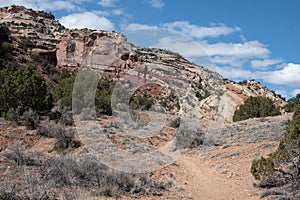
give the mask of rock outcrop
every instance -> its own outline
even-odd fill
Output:
[[[201,124],[206,124],[212,120],[216,120],[223,124],[232,122],[232,117],[235,110],[250,96],[264,96],[270,98],[281,108],[285,105],[285,101],[273,92],[254,81],[249,81],[243,84],[239,84],[234,82],[223,79],[218,73],[210,71],[204,67],[193,64],[178,54],[170,51],[154,48],[139,48],[127,42],[126,37],[119,33],[84,29],[78,30],[69,30],[64,27],[56,20],[52,14],[41,11],[35,11],[18,6],[12,6],[8,7],[0,8],[0,23],[6,24],[9,28],[13,37],[16,38],[14,45],[19,48],[22,42],[30,42],[29,49],[25,48],[25,54],[37,54],[51,62],[56,64],[59,68],[66,68],[73,71],[82,67],[88,67],[103,76],[112,78],[118,80],[123,78],[128,79],[135,84],[140,85],[145,81],[155,82],[167,90],[169,94],[172,88],[179,96],[177,100],[183,102],[189,102],[189,108],[182,107],[180,108],[179,113],[188,112],[189,109],[193,111],[193,116],[200,120]],[[184,88],[186,93],[181,95]],[[173,80],[177,81],[175,85]]]

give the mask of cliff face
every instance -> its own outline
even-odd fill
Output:
[[[150,68],[143,79],[158,83],[162,86],[156,88],[171,88],[179,93],[187,87],[191,88],[185,95],[182,101],[188,101],[191,106],[190,108],[181,107],[177,112],[182,112],[192,110],[194,117],[208,122],[212,119],[218,117],[220,122],[225,123],[231,122],[234,111],[250,96],[265,96],[271,98],[278,106],[282,107],[286,104],[283,100],[266,88],[254,81],[250,81],[244,84],[238,84],[231,81],[225,81],[219,74],[210,71],[203,67],[193,64],[178,54],[167,50],[144,48],[138,48],[127,42],[126,37],[120,33],[101,31],[94,31],[85,29],[81,30],[69,30],[65,28],[56,20],[52,14],[41,11],[35,11],[17,6],[0,8],[0,22],[7,25],[16,41],[13,43],[17,49],[21,41],[25,38],[31,42],[30,50],[26,50],[25,54],[33,53],[41,55],[49,61],[56,64],[60,68],[67,68],[70,70],[75,70],[84,66],[88,67],[99,73],[103,76],[119,79],[123,77],[141,85],[143,82],[140,77],[146,65]],[[155,87],[150,82],[147,89]],[[176,84],[169,80],[177,80]]]
[[[76,31],[77,30],[72,30],[66,32],[60,37],[56,47],[57,51],[56,53],[58,61],[58,66],[62,67],[75,68],[79,67],[85,64],[91,63],[93,59],[93,61],[99,60],[99,63],[92,63],[100,69],[108,66],[113,64],[116,59],[121,59],[121,57],[125,60],[123,55],[131,51],[132,47],[131,45],[127,43],[125,36],[118,33],[99,31],[82,30]]]

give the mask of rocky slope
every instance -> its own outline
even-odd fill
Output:
[[[206,122],[201,124],[207,124],[213,116],[218,116],[218,120],[222,123],[232,122],[232,117],[235,110],[240,105],[250,96],[265,96],[270,98],[275,101],[278,106],[282,107],[285,103],[280,97],[255,81],[250,81],[245,84],[238,84],[231,81],[225,81],[219,74],[210,71],[200,66],[193,64],[178,54],[167,50],[143,48],[138,48],[126,41],[126,37],[120,33],[91,30],[69,30],[65,28],[56,20],[52,14],[41,11],[35,11],[17,6],[4,7],[0,9],[0,23],[5,23],[9,28],[14,38],[16,38],[15,46],[18,46],[18,41],[22,38],[28,38],[33,44],[27,52],[41,55],[52,63],[56,63],[58,67],[73,70],[86,66],[96,71],[103,76],[115,78],[123,77],[130,70],[132,75],[130,80],[141,86],[142,82],[136,79],[136,75],[143,74],[143,67],[146,65],[151,65],[148,73],[146,77],[149,81],[158,82],[165,88],[172,88],[176,91],[182,91],[182,85],[184,84],[184,88],[192,87],[188,98],[192,103],[195,117]],[[167,83],[175,77],[185,80],[183,83]],[[182,94],[179,98],[186,96]],[[175,71],[175,75],[170,73]],[[181,85],[177,88],[176,84]]]
[[[195,65],[178,54],[170,51],[154,48],[139,48],[127,42],[126,37],[120,33],[97,30],[70,30],[65,28],[57,22],[52,14],[41,11],[35,11],[17,6],[0,8],[0,22],[8,26],[14,38],[15,56],[21,59],[30,60],[30,54],[40,55],[59,68],[74,71],[84,68],[90,69],[103,77],[109,77],[122,84],[124,88],[133,93],[144,94],[160,103],[171,117],[170,122],[179,115],[184,126],[178,130],[187,133],[194,130],[194,126],[204,128],[205,134],[200,131],[196,148],[189,149],[185,154],[172,164],[160,170],[154,171],[152,175],[157,180],[171,184],[170,188],[165,185],[158,186],[165,191],[162,197],[160,192],[153,196],[151,192],[146,199],[233,199],[257,199],[260,191],[252,186],[254,180],[250,173],[251,161],[261,155],[266,155],[276,148],[285,128],[286,121],[291,117],[287,114],[279,116],[260,119],[251,119],[233,124],[232,119],[235,110],[250,96],[262,96],[270,98],[281,108],[287,103],[280,97],[259,83],[252,80],[246,82],[238,83],[223,79],[218,73],[210,71],[202,66]],[[135,113],[126,112],[126,105],[121,104],[127,101],[116,101],[114,117],[103,116],[90,126],[86,120],[83,124],[76,124],[80,134],[80,130],[90,134],[80,135],[81,141],[84,145],[78,149],[74,150],[76,155],[84,155],[90,150],[112,151],[105,155],[112,155],[117,162],[122,161],[120,156],[129,157],[141,161],[139,155],[151,150],[165,147],[165,151],[170,150],[168,144],[174,137],[176,130],[171,123],[159,131],[165,119],[159,114],[154,117],[156,123],[144,126],[140,131],[135,127],[140,121],[136,120],[134,126],[130,126],[131,118]],[[14,177],[16,171],[21,170],[14,161],[5,156],[9,147],[16,143],[21,142],[26,146],[28,152],[37,151],[47,158],[55,155],[54,148],[56,139],[42,137],[34,131],[25,130],[25,127],[12,126],[6,121],[0,119],[0,162],[4,165],[0,169],[0,173],[5,178],[7,173]],[[121,199],[145,199],[137,194],[132,190]],[[29,48],[23,50],[20,45],[24,40],[31,43]],[[152,159],[159,164],[170,158],[159,155],[160,160]],[[141,180],[136,179],[136,188],[141,188]],[[130,153],[122,155],[118,151],[122,148]],[[145,119],[142,123],[153,116],[137,116]],[[153,109],[162,109],[157,104]],[[116,119],[121,119],[121,123],[117,124]],[[112,142],[99,145],[103,141]],[[50,124],[51,131],[55,124]],[[133,128],[130,132],[125,130]],[[200,160],[198,152],[202,156]],[[146,157],[146,161],[152,160]]]
[[[222,127],[219,135],[215,140],[207,141],[206,146],[190,149],[175,162],[159,170],[154,171],[151,177],[161,183],[160,187],[164,190],[163,194],[157,189],[157,194],[152,196],[149,192],[144,195],[132,191],[117,198],[120,199],[159,199],[214,199],[218,200],[229,199],[258,199],[263,190],[252,185],[255,181],[250,173],[251,161],[261,156],[265,156],[277,148],[279,139],[282,137],[287,120],[291,118],[291,114],[282,116],[270,117],[263,119],[251,119],[235,123]],[[8,156],[14,145],[20,143],[27,150],[14,156],[18,156],[30,155],[32,159],[36,160],[49,158],[55,156],[53,149],[55,142],[55,138],[42,137],[37,135],[35,130],[28,130],[24,127],[10,125],[9,121],[3,121],[0,117],[0,178],[1,182],[6,184],[0,184],[0,192],[3,192],[3,188],[13,192],[15,188],[9,188],[11,184],[19,185],[13,181],[22,180],[25,166],[19,166],[14,162],[13,158],[18,159],[23,158]],[[81,188],[66,188],[65,191],[70,191],[78,195],[76,199],[114,199],[107,197],[94,197],[92,192],[88,192]],[[123,142],[119,134],[113,133],[114,127],[110,127],[110,119],[103,118],[99,124],[108,131],[104,132],[114,141]],[[39,182],[40,187],[31,193],[32,195],[38,192],[45,192],[49,193],[49,188],[41,182]],[[28,188],[36,187],[36,183],[32,181],[25,182]],[[37,166],[27,166],[28,174],[31,175],[31,170],[37,170]],[[136,188],[141,188],[141,180],[135,179]],[[58,190],[56,192],[60,194],[56,199],[62,199],[63,192]],[[164,141],[165,133],[156,142]],[[80,152],[84,153],[83,149],[81,148],[76,150],[75,154]],[[68,192],[63,195],[70,195]],[[124,141],[128,145],[129,141]]]

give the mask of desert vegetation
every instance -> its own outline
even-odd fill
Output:
[[[257,148],[257,155],[276,147],[276,143],[281,138],[287,118],[277,121],[270,118],[249,120],[245,122],[233,123],[228,126],[219,128],[213,124],[204,124],[218,118],[219,110],[218,105],[219,99],[214,99],[215,94],[219,97],[223,95],[223,85],[234,83],[223,79],[220,75],[201,66],[194,65],[178,54],[167,50],[135,47],[127,42],[124,36],[114,32],[84,30],[68,30],[61,26],[51,13],[37,12],[21,7],[11,6],[23,10],[20,16],[13,14],[14,20],[0,25],[0,185],[0,199],[86,199],[111,197],[117,199],[139,199],[146,196],[152,199],[196,199],[207,198],[202,193],[219,193],[221,200],[225,198],[218,186],[221,181],[224,189],[233,191],[242,186],[239,194],[248,192],[244,196],[248,197],[249,187],[243,185],[251,175],[248,168],[244,167],[246,160],[249,166],[250,149]],[[258,186],[270,189],[263,193],[261,197],[273,195],[298,198],[297,193],[289,194],[298,189],[299,173],[299,116],[300,94],[289,100],[284,110],[295,113],[293,120],[289,121],[285,135],[276,152],[253,161],[251,171],[254,177],[259,181]],[[134,156],[159,148],[167,149],[172,139],[172,151],[178,150],[186,154],[182,158],[157,171],[141,174],[121,172],[108,167],[92,156],[93,149],[89,145],[99,144],[97,138],[100,134],[121,150],[127,150]],[[250,97],[234,112],[233,121],[240,121],[245,119],[279,115],[280,111],[270,99],[263,97]],[[260,95],[271,96],[280,107],[286,103],[277,99],[276,94],[261,92],[270,90],[260,85],[249,86],[246,81],[242,81],[237,89],[230,91],[244,99],[252,95]],[[129,132],[121,127],[112,116],[113,112],[111,103],[118,106],[117,114],[127,110],[127,102],[134,126]],[[142,64],[156,64],[160,66],[151,70],[145,67],[144,79],[134,77],[134,72],[128,81],[122,82],[122,74]],[[112,66],[82,66],[90,55],[108,56]],[[167,113],[167,119],[157,118],[166,125],[160,130],[153,129],[150,123],[152,110]],[[186,99],[177,96],[185,87],[185,83],[192,88]],[[132,94],[124,89],[137,83],[145,83]],[[206,154],[205,148],[213,154],[207,154],[207,159],[199,160],[198,152]],[[174,91],[167,80],[178,78],[180,84],[174,84]],[[190,119],[181,113],[196,111]],[[73,114],[83,121],[75,126]],[[85,48],[82,55],[78,55],[78,47]],[[104,46],[96,51],[91,51],[103,42]],[[105,78],[99,79],[97,73],[103,72]],[[234,172],[234,168],[244,168],[243,172]],[[143,127],[142,135],[137,135],[139,127]],[[232,104],[235,110],[236,99],[230,99]],[[167,83],[154,83],[158,78]],[[185,108],[184,103],[191,104],[192,108]],[[90,127],[91,119],[98,125]],[[108,149],[105,143],[98,148]],[[77,129],[88,134],[83,136]],[[154,162],[162,162],[161,157]],[[277,187],[285,187],[282,192]],[[250,92],[246,94],[241,88]],[[10,33],[9,28],[15,37]]]
[[[107,167],[89,155],[83,155],[74,152],[84,147],[76,133],[72,113],[73,89],[74,85],[88,93],[83,97],[86,103],[91,103],[90,99],[94,97],[97,114],[111,115],[111,97],[115,84],[111,79],[101,79],[98,83],[95,91],[86,91],[89,76],[81,77],[82,81],[75,83],[76,72],[71,72],[57,68],[54,63],[49,62],[39,55],[34,55],[30,51],[34,44],[27,38],[19,38],[15,47],[26,55],[26,59],[19,60],[14,54],[16,50],[13,43],[14,39],[6,26],[0,25],[0,115],[11,122],[15,126],[25,126],[31,139],[21,136],[5,149],[0,148],[1,156],[4,156],[5,164],[1,167],[7,167],[5,172],[0,176],[0,199],[88,199],[92,197],[107,196],[119,198],[123,195],[134,197],[138,195],[151,196],[159,196],[169,187],[163,182],[154,182],[151,173],[139,174],[133,174],[117,171]],[[48,152],[32,149],[35,140],[49,141],[52,145]],[[135,97],[132,102],[133,108],[142,108],[151,106],[150,100],[141,97]],[[14,133],[21,134],[25,131],[17,129]],[[7,139],[14,139],[8,132]]]
[[[151,174],[130,174],[113,170],[100,163],[95,159],[91,157],[78,157],[71,154],[62,154],[46,159],[38,152],[32,152],[26,151],[26,148],[22,146],[13,146],[6,157],[16,162],[14,169],[18,174],[11,174],[1,177],[0,199],[77,199],[97,197],[101,196],[114,197],[119,197],[123,195],[128,195],[133,197],[137,195],[155,196],[160,195],[165,189],[164,183],[156,183],[151,178]]]
[[[249,97],[244,103],[244,104],[239,107],[235,112],[233,117],[233,121],[239,121],[251,118],[258,118],[263,117],[280,115],[280,111],[270,99],[265,97],[258,96],[256,97]]]
[[[287,124],[285,133],[283,138],[280,142],[278,149],[267,157],[262,157],[252,162],[251,172],[255,179],[259,180],[258,186],[265,188],[277,188],[280,192],[280,190],[284,190],[292,197],[296,199],[300,197],[299,190],[299,182],[300,178],[299,174],[300,164],[299,160],[300,152],[300,110],[298,106],[294,111],[293,118]],[[268,190],[270,195],[274,194]]]

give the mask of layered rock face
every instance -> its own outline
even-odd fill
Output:
[[[74,68],[77,68],[83,65],[92,64],[98,68],[107,67],[114,64],[115,59],[120,59],[127,60],[130,59],[124,55],[132,50],[132,46],[127,43],[125,36],[118,33],[108,32],[102,31],[80,30],[78,31],[74,30],[65,33],[61,36],[57,45],[57,50],[58,66]],[[99,63],[90,63],[97,61]],[[101,66],[101,64],[105,65],[107,66]]]
[[[212,121],[217,121],[223,124],[232,122],[232,117],[236,109],[250,96],[265,96],[275,101],[278,106],[283,107],[286,103],[280,97],[255,81],[249,81],[243,84],[238,84],[234,82],[223,79],[218,73],[210,71],[204,67],[193,64],[178,54],[167,50],[152,48],[139,48],[127,42],[126,37],[120,33],[101,31],[96,31],[84,29],[80,30],[69,30],[65,28],[56,20],[52,14],[41,11],[35,11],[17,6],[0,8],[0,23],[5,23],[9,28],[13,37],[17,39],[15,45],[17,48],[19,40],[26,38],[33,43],[32,47],[27,52],[41,55],[49,61],[56,64],[60,68],[66,68],[70,70],[75,70],[83,67],[87,67],[104,76],[119,80],[124,77],[134,83],[140,86],[147,81],[148,86],[144,90],[151,88],[164,88],[168,91],[172,90],[186,92],[176,99],[182,103],[189,102],[190,107],[186,108],[183,106],[175,112],[181,113],[193,111],[193,116],[199,120],[201,124],[208,124]],[[170,82],[170,80],[178,80],[178,85]],[[151,83],[159,84],[161,86],[155,87]],[[154,93],[160,94],[160,91]]]
[[[56,20],[52,14],[41,11],[35,11],[18,6],[12,6],[8,7],[0,8],[0,22],[6,24],[9,28],[13,37],[16,38],[17,42],[20,42],[26,38],[30,41],[31,45],[30,49],[32,53],[39,54],[51,62],[56,63],[57,60],[56,55],[57,45],[62,34],[66,31],[64,27]]]

